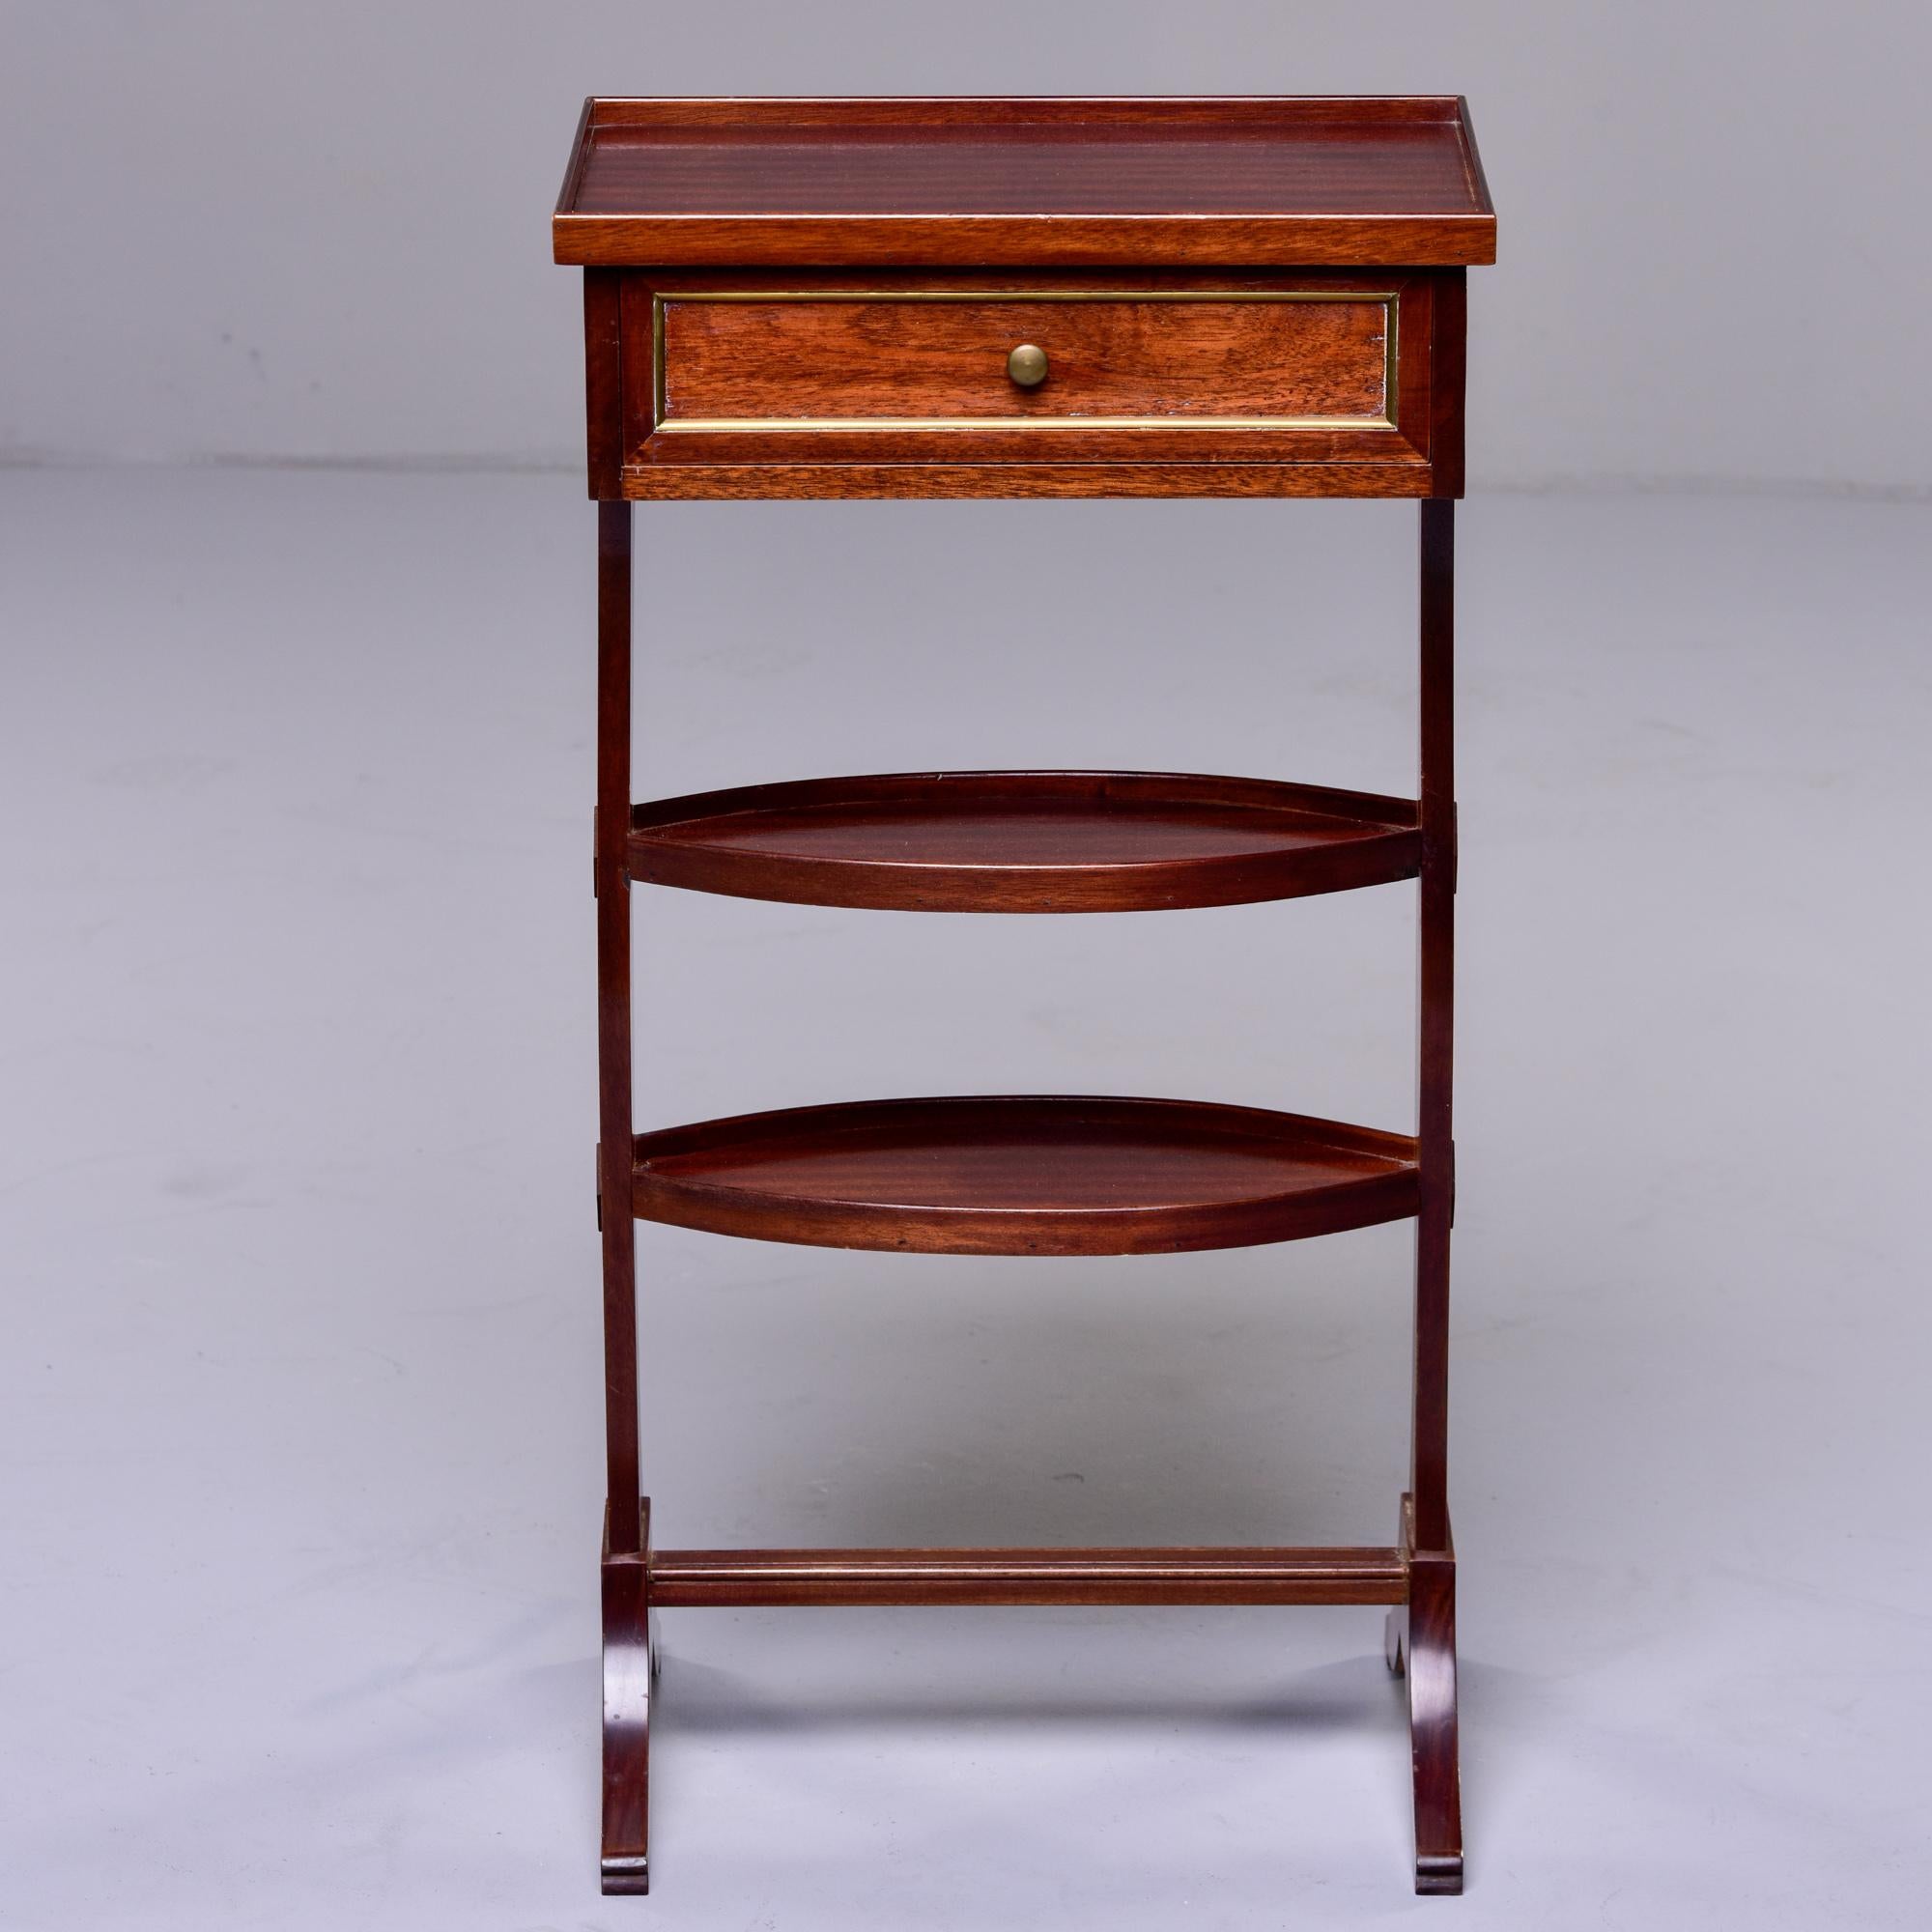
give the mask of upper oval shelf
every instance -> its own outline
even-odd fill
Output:
[[[1416,875],[1421,855],[1416,805],[1412,801],[1275,781],[1174,774],[1049,771],[896,774],[792,781],[696,794],[634,807],[628,852],[630,877],[639,882],[795,903],[929,911],[1039,913],[1171,909],[1262,901],[1378,884]]]

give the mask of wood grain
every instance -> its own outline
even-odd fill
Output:
[[[728,473],[753,468],[768,473],[767,495],[1428,494],[1435,488],[1430,442],[1439,409],[1434,321],[1437,275],[1122,269],[1114,271],[854,271],[802,275],[750,269],[724,277],[660,270],[621,275],[623,482],[627,496],[728,496],[760,490],[755,480]],[[1065,330],[1074,357],[1034,392],[1016,388],[1005,375],[1005,355],[1023,334],[1003,317],[1056,345]],[[1241,410],[1305,403],[1357,414],[1240,414]],[[909,463],[932,464],[931,487],[882,473]],[[682,387],[676,364],[688,354],[703,381]],[[1120,475],[1141,464],[1175,470],[1173,479]],[[688,467],[708,472],[686,480],[643,474]],[[1371,465],[1404,472],[1356,484]],[[746,327],[742,311],[774,318],[770,327]],[[1262,373],[1271,348],[1285,365],[1274,376]],[[664,395],[654,378],[663,328]],[[714,414],[757,406],[777,414]],[[1205,327],[1206,353],[1189,336]]]
[[[648,1892],[648,1825],[650,1709],[655,1661],[652,1645],[649,1505],[633,1494],[626,1517],[635,1515],[640,1527],[635,1548],[613,1548],[608,1516],[601,1571],[603,1796],[601,1836],[601,1884],[605,1894],[640,1894]]]
[[[1463,1889],[1463,1855],[1459,1759],[1459,1711],[1455,1611],[1455,1559],[1452,1548],[1417,1548],[1412,1496],[1404,1495],[1399,1531],[1409,1575],[1406,1605],[1390,1612],[1388,1652],[1391,1668],[1407,1679],[1411,1738],[1416,1892],[1454,1896]]]
[[[1494,220],[1462,102],[1448,96],[1383,99],[1112,99],[691,100],[592,99],[553,221],[555,260],[579,265],[964,263],[1053,265],[1109,262],[1454,265],[1493,260]]]
[[[660,801],[633,810],[628,868],[635,881],[796,903],[921,911],[1035,913],[1127,911],[1245,903],[1352,888],[1414,876],[1421,851],[1415,806],[1410,802],[1321,787],[1193,775],[1093,772],[970,772],[868,776],[744,787]]]
[[[1442,1549],[1447,1540],[1448,1324],[1451,1225],[1454,1200],[1453,1079],[1454,940],[1457,840],[1454,762],[1453,621],[1455,505],[1449,501],[1427,501],[1419,507],[1420,811],[1424,849],[1419,890],[1417,983],[1418,1144],[1422,1199],[1416,1245],[1411,1492],[1417,1548]]]
[[[625,853],[630,784],[630,704],[632,659],[632,510],[626,502],[605,502],[598,505],[598,644],[597,786],[593,867],[596,901],[600,1133],[597,1159],[599,1216],[603,1258],[608,1509],[611,1547],[622,1553],[639,1548],[635,1227],[621,1209],[629,1194],[632,1135],[630,917]]]
[[[1391,1663],[1408,1677],[1418,1890],[1462,1889],[1454,1570],[1447,1495],[1456,809],[1453,767],[1454,498],[1463,490],[1464,265],[1493,259],[1494,217],[1464,102],[1423,96],[1389,99],[588,101],[554,222],[557,259],[584,264],[587,471],[598,508],[597,920],[608,1509],[604,1561],[606,1890],[646,1889],[649,1720],[656,1605],[1387,1603]],[[1395,1548],[686,1549],[653,1555],[639,1463],[636,1250],[628,1208],[642,1218],[777,1241],[975,1254],[1129,1254],[1276,1241],[1412,1216],[1417,1220],[1410,1487]],[[1420,497],[1420,778],[1417,802],[1259,781],[1126,773],[919,773],[758,785],[634,807],[630,782],[633,500],[657,497],[1340,496]],[[632,1125],[629,895],[632,880],[807,903],[959,911],[1152,910],[1338,890],[1411,875],[1420,880],[1416,1135],[1202,1102],[1046,1095],[877,1101],[736,1117],[636,1136]],[[1047,384],[1023,391],[1003,381],[1004,355],[1022,336],[1048,350]],[[1393,392],[1377,331],[1393,313]]]
[[[1416,1236],[1411,1486],[1404,1510],[1404,1541],[1412,1561],[1406,1635],[1415,1804],[1416,1889],[1426,1893],[1460,1893],[1463,1884],[1454,1573],[1447,1492],[1450,1252],[1455,1195],[1455,1153],[1452,1108],[1455,918],[1458,842],[1454,766],[1454,501],[1437,499],[1419,506],[1420,812],[1424,844],[1418,921],[1418,1151],[1420,1190]]]
[[[658,463],[626,466],[622,493],[630,500],[934,499],[1306,497],[1427,498],[1435,489],[1431,469],[1420,463],[1108,461],[1030,462],[1023,459],[958,464],[940,461]]]
[[[742,1116],[638,1136],[633,1207],[640,1218],[754,1238],[825,1246],[954,1254],[1077,1255],[1165,1253],[1272,1242],[1399,1219],[1415,1211],[1414,1144],[1408,1137],[1265,1110],[1140,1098],[1000,1095],[861,1102]]]
[[[587,469],[590,497],[601,501],[622,500],[623,425],[621,275],[613,270],[585,270],[583,290]]]
[[[1048,299],[952,292],[939,296],[786,296],[726,299],[696,293],[664,298],[661,431],[718,420],[779,419],[837,424],[939,418],[1043,421],[1153,417],[1212,423],[1230,418],[1324,419],[1379,425],[1390,401],[1385,367],[1390,320],[1387,305],[1367,293],[1331,298],[1214,292]],[[1008,353],[1024,342],[1045,350],[1050,373],[1038,387],[1021,388],[1008,377]]]
[[[1392,1605],[1407,1601],[1406,1553],[1396,1548],[1343,1547],[1292,1548],[980,1548],[665,1550],[650,1560],[652,1601],[666,1607],[1033,1605],[1197,1605],[1323,1604]]]

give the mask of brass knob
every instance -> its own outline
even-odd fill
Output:
[[[1007,370],[1011,381],[1021,388],[1035,388],[1044,382],[1048,373],[1048,359],[1045,352],[1037,346],[1028,343],[1014,347],[1007,359]]]

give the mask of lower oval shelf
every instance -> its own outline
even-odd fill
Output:
[[[1287,1240],[1408,1217],[1417,1210],[1416,1144],[1411,1137],[1267,1110],[1175,1100],[1064,1096],[977,1096],[877,1101],[768,1112],[662,1130],[636,1138],[632,1209],[640,1218],[740,1236],[835,1247],[973,1254],[1108,1255],[1212,1249]]]

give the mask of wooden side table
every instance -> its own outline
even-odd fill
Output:
[[[1454,1187],[1451,1051],[1456,822],[1452,772],[1452,515],[1463,483],[1464,266],[1494,260],[1494,220],[1463,102],[1454,98],[1171,99],[590,99],[554,217],[554,259],[584,268],[589,491],[598,503],[599,703],[596,837],[608,1491],[604,1561],[604,1889],[643,1892],[654,1611],[660,1606],[1341,1603],[1388,1605],[1388,1659],[1408,1676],[1418,1891],[1461,1889],[1453,1558],[1446,1495],[1447,1310]],[[1120,1255],[1273,1242],[1407,1217],[1417,1222],[1411,1474],[1395,1544],[1373,1548],[653,1550],[639,1484],[634,1217],[781,1241],[920,1252]],[[638,498],[1345,496],[1420,498],[1420,797],[1412,801],[1259,779],[1074,771],[923,773],[753,786],[636,805],[631,794],[632,508]],[[1414,1134],[1189,1100],[1047,1096],[886,1099],[633,1131],[629,888],[648,884],[823,905],[995,914],[1178,909],[1331,892],[1411,877],[1420,881],[1419,1103]]]

